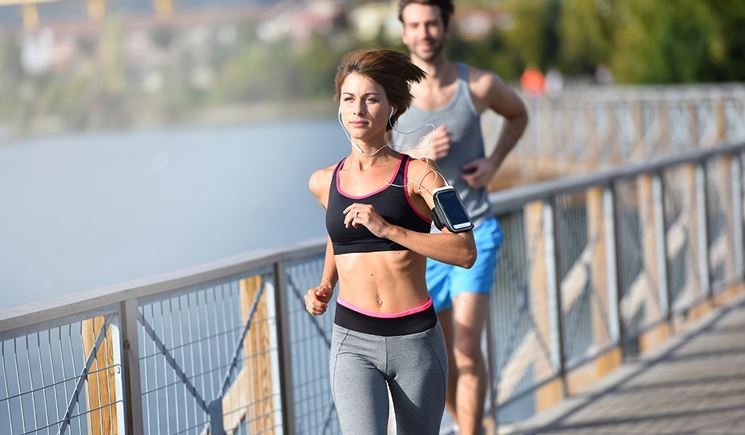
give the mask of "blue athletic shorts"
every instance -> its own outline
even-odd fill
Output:
[[[503,234],[500,226],[495,217],[483,222],[473,230],[477,253],[477,260],[471,269],[467,269],[442,263],[431,259],[427,259],[426,281],[436,312],[452,308],[452,301],[459,294],[468,292],[475,293],[489,294],[493,284],[497,261],[497,254],[503,240]]]

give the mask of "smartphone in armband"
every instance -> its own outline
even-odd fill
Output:
[[[452,232],[457,233],[471,230],[474,226],[456,190],[451,186],[446,186],[433,190],[433,198],[435,206],[433,210],[433,219],[435,226],[439,229],[446,227]]]

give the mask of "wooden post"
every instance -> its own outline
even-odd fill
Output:
[[[611,312],[612,305],[609,296],[609,271],[611,267],[609,260],[608,232],[612,232],[613,228],[606,228],[609,221],[604,203],[604,187],[600,186],[589,189],[587,193],[587,221],[591,252],[591,268],[593,300],[592,307],[592,318],[594,343],[597,348],[604,347],[614,342],[611,331],[614,326],[610,323],[616,318],[615,313]],[[613,350],[595,360],[595,375],[598,379],[605,376],[620,366],[622,354],[620,346],[616,346]]]
[[[672,150],[672,137],[671,132],[672,126],[669,111],[665,101],[658,101],[658,115],[659,119],[658,121],[660,128],[660,134],[658,139],[661,145],[660,149],[666,154],[670,154]]]
[[[689,118],[689,135],[692,139],[688,142],[692,147],[692,149],[698,149],[702,145],[700,141],[700,133],[701,129],[699,128],[697,108],[697,103],[692,101],[687,104],[688,108]]]
[[[723,233],[720,237],[724,237],[724,240],[717,241],[713,240],[712,242],[717,243],[715,247],[718,251],[710,253],[710,261],[715,257],[720,257],[724,264],[724,280],[735,279],[738,267],[735,263],[735,248],[734,243],[736,239],[735,234],[735,214],[728,208],[733,204],[732,200],[733,196],[733,172],[732,167],[733,163],[731,155],[721,155],[718,159],[716,172],[714,176],[718,189],[725,219],[725,227]],[[721,243],[726,246],[725,252],[721,252]],[[739,184],[742,180],[734,180]],[[711,268],[715,267],[712,263]]]
[[[586,144],[586,155],[588,159],[588,166],[594,171],[596,171],[607,163],[611,163],[602,160],[603,157],[600,148],[603,146],[607,146],[614,150],[617,146],[617,143],[607,143],[601,144],[598,136],[596,124],[594,122],[594,113],[589,103],[586,103],[581,106],[581,113],[585,120],[584,126],[586,126],[585,135],[587,141]]]
[[[112,331],[110,327],[103,341],[90,368],[87,380],[88,390],[86,396],[88,410],[94,410],[87,413],[88,427],[88,433],[92,435],[117,435],[118,427],[116,408],[116,378]],[[82,321],[82,331],[83,353],[86,357],[90,353],[105,322],[105,317],[96,317]]]
[[[558,297],[558,285],[555,281],[555,265],[552,260],[553,252],[553,247],[547,245],[546,226],[553,228],[551,220],[546,218],[546,206],[541,200],[526,205],[524,210],[525,222],[526,245],[531,247],[531,258],[529,274],[529,304],[535,324],[535,334],[543,339],[538,342],[542,342],[551,347],[552,361],[542,357],[542,353],[538,352],[534,366],[534,375],[537,380],[549,379],[558,373],[560,378],[550,382],[538,389],[536,393],[536,411],[540,412],[553,406],[563,398],[566,387],[563,370],[563,356],[561,351],[560,324],[559,319],[552,313],[561,312],[561,303]]]
[[[635,126],[634,130],[634,143],[628,156],[623,156],[619,153],[614,163],[620,163],[626,161],[642,161],[648,158],[648,147],[645,141],[645,127],[649,129],[649,126],[645,126],[642,114],[643,106],[645,104],[642,100],[638,102],[630,103],[632,122]],[[637,150],[641,150],[640,153],[636,153]]]
[[[643,269],[648,278],[647,282],[651,285],[648,291],[652,292],[655,296],[649,299],[655,300],[656,304],[648,304],[645,308],[646,313],[645,324],[661,321],[660,325],[641,335],[640,340],[640,349],[642,353],[665,341],[671,333],[670,323],[666,321],[667,313],[666,306],[668,302],[659,296],[666,292],[666,266],[665,249],[660,250],[660,240],[664,240],[664,225],[660,226],[658,213],[654,190],[654,176],[645,174],[640,176],[637,181],[638,200],[642,241],[642,251],[644,255]]]
[[[262,294],[254,315],[251,326],[244,342],[244,365],[230,389],[223,399],[224,427],[227,432],[232,433],[237,428],[241,421],[248,421],[248,433],[274,433],[273,380],[271,354],[271,330],[267,323],[268,313],[266,294]],[[240,281],[241,311],[243,322],[248,320],[256,295],[263,285],[261,276],[254,276]]]
[[[716,105],[717,132],[717,139],[718,143],[724,143],[727,139],[727,122],[726,115],[725,104],[723,100],[719,100]]]

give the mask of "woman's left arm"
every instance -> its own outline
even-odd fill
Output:
[[[378,237],[389,239],[419,254],[441,262],[466,268],[470,268],[474,263],[477,255],[472,231],[453,233],[444,228],[441,233],[421,233],[388,223],[371,205],[355,203],[345,209],[345,223],[348,227],[362,225]],[[419,186],[410,190],[410,194],[420,196],[430,211],[434,206],[434,201],[431,193],[434,189],[444,186],[444,180],[434,172],[437,168],[433,161],[411,160],[409,169],[410,179],[419,180]]]

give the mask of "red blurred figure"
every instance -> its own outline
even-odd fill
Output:
[[[521,86],[523,91],[530,96],[538,97],[543,95],[545,91],[545,79],[541,71],[536,68],[529,67],[524,70],[520,80]]]

